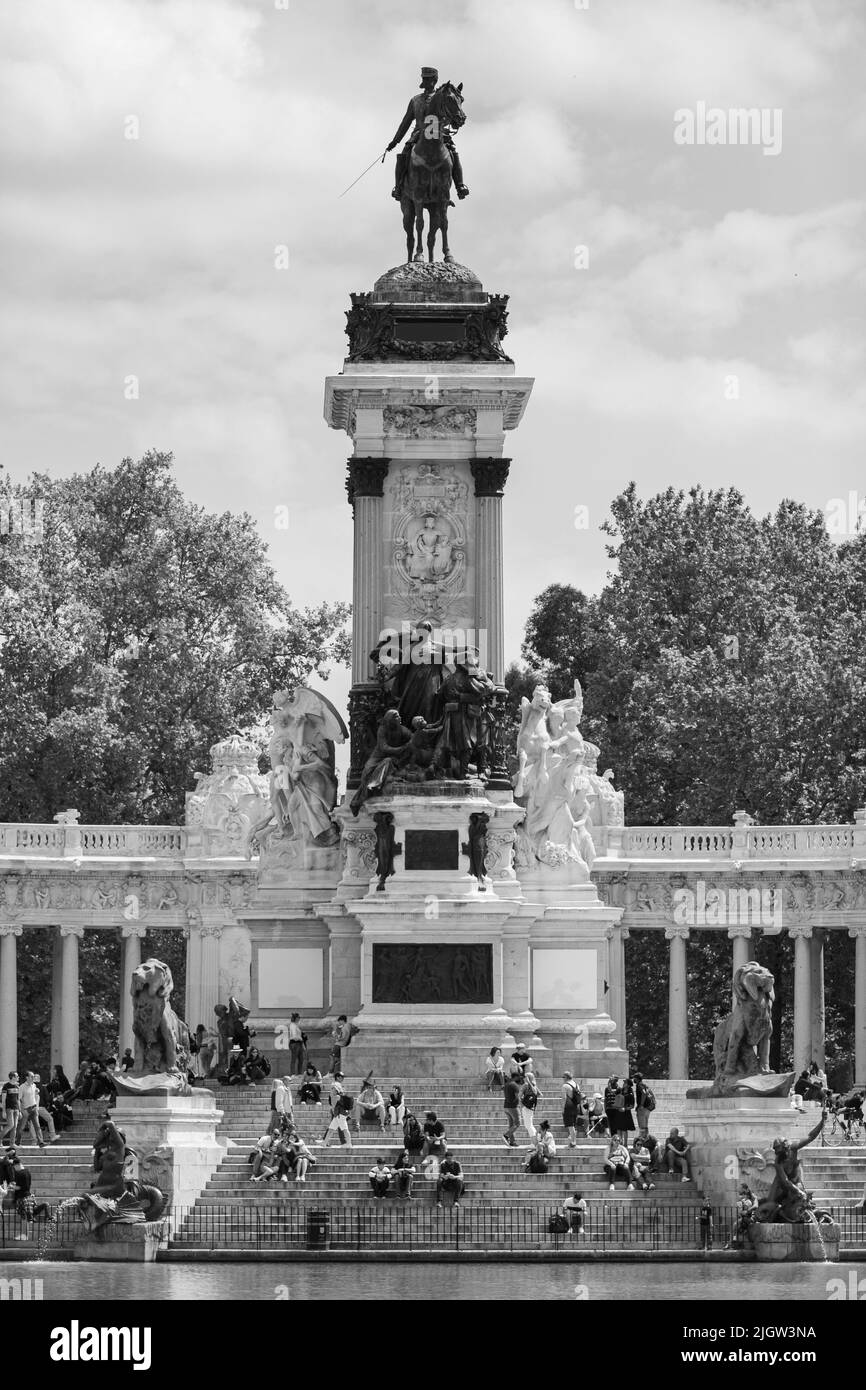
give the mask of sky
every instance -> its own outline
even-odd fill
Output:
[[[0,458],[16,481],[35,468],[62,475],[157,448],[174,452],[177,479],[188,497],[213,510],[248,511],[257,521],[278,574],[298,606],[351,597],[351,516],[343,486],[350,440],[324,424],[323,379],[341,367],[349,292],[364,289],[405,254],[398,206],[391,200],[392,155],[341,198],[340,193],[390,142],[425,63],[464,88],[466,123],[457,138],[471,195],[450,214],[452,251],[492,291],[511,295],[507,350],[535,385],[522,425],[506,441],[513,461],[504,503],[506,658],[516,658],[533,597],[554,581],[597,592],[609,567],[601,527],[612,499],[633,479],[644,497],[671,485],[737,486],[760,514],[788,495],[820,509],[866,488],[864,472],[864,221],[866,7],[835,0],[467,0],[412,7],[384,0],[5,0],[0,21],[0,210],[3,373],[0,385]],[[742,143],[701,140],[700,109],[763,111],[766,137]]]

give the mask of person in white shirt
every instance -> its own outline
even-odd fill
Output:
[[[392,1175],[383,1158],[378,1158],[375,1165],[370,1171],[368,1176],[375,1200],[383,1200],[389,1190]]]
[[[616,1177],[619,1177],[626,1181],[628,1190],[634,1190],[634,1185],[632,1180],[631,1161],[628,1150],[618,1137],[612,1135],[607,1158],[604,1164],[604,1169],[608,1177],[609,1185],[609,1190],[614,1191]]]
[[[290,1086],[290,1077],[276,1078],[271,1095],[271,1115],[268,1129],[269,1133],[279,1132],[294,1121],[292,1096]]]
[[[550,1159],[556,1155],[556,1144],[551,1130],[549,1121],[543,1119],[536,1134],[535,1144],[524,1164],[525,1170],[534,1173],[544,1173],[548,1170]]]
[[[587,1210],[587,1204],[581,1191],[575,1191],[574,1195],[563,1202],[562,1209],[563,1213],[569,1221],[569,1234],[573,1235],[576,1231],[579,1236],[586,1236],[585,1221]]]
[[[382,1095],[373,1082],[369,1081],[364,1086],[359,1096],[355,1122],[356,1132],[360,1133],[361,1119],[375,1114],[379,1122],[380,1132],[384,1133],[386,1113],[384,1101]]]
[[[34,1137],[34,1141],[40,1148],[45,1146],[42,1136],[39,1118],[39,1095],[34,1072],[28,1071],[25,1076],[25,1080],[20,1089],[20,1100],[21,1112],[18,1127],[19,1131],[17,1139],[18,1145],[22,1142],[24,1133],[29,1126]]]

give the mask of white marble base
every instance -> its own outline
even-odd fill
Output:
[[[692,1146],[693,1176],[706,1195],[719,1203],[734,1204],[741,1181],[745,1181],[760,1199],[767,1195],[774,1176],[773,1140],[782,1137],[801,1139],[814,1127],[819,1113],[809,1109],[803,1113],[793,1110],[787,1098],[718,1097],[684,1100],[680,1128]],[[803,1152],[803,1161],[808,1185],[809,1148]]]
[[[197,1089],[187,1096],[153,1095],[119,1096],[112,1113],[112,1120],[125,1135],[127,1144],[138,1153],[138,1172],[144,1181],[153,1181],[164,1190],[170,1189],[171,1205],[167,1213],[172,1233],[213,1175],[226,1152],[226,1142],[218,1138],[216,1131],[223,1112],[217,1108],[215,1097],[209,1090]],[[165,1186],[159,1179],[160,1172],[166,1175]]]

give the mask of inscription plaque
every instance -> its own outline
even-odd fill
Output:
[[[493,1004],[492,944],[474,944],[466,945],[440,944],[401,945],[386,943],[372,943],[372,1000],[376,1003],[430,1004],[435,1003],[466,1004]]]
[[[457,830],[406,829],[405,834],[405,870],[457,870],[459,866],[459,834]]]

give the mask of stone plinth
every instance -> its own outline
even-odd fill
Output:
[[[159,1248],[167,1242],[171,1220],[164,1218],[158,1221],[129,1224],[109,1224],[76,1241],[71,1249],[74,1260],[125,1262],[154,1262]]]
[[[837,1223],[824,1223],[820,1225],[809,1222],[799,1223],[755,1223],[748,1229],[748,1237],[758,1260],[764,1262],[796,1261],[833,1262],[838,1260],[841,1231]]]
[[[706,1195],[720,1204],[735,1204],[740,1183],[746,1181],[760,1200],[767,1195],[774,1176],[773,1140],[781,1137],[803,1139],[815,1124],[813,1111],[801,1113],[792,1109],[787,1098],[742,1096],[686,1099],[683,1104],[681,1130],[692,1145],[693,1177]],[[809,1149],[804,1149],[803,1156],[808,1189]]]
[[[113,1122],[124,1132],[127,1144],[137,1152],[139,1160],[137,1176],[161,1189],[170,1200],[169,1221],[173,1231],[185,1208],[191,1206],[214,1173],[226,1151],[226,1143],[218,1138],[216,1131],[223,1112],[217,1108],[213,1092],[195,1089],[189,1096],[155,1095],[119,1096],[112,1113]]]

